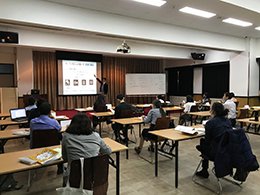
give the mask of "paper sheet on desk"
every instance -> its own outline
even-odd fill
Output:
[[[20,129],[22,130],[17,130],[13,131],[13,133],[11,134],[16,135],[30,135],[30,133],[29,129]]]
[[[181,131],[181,132],[193,135],[196,134],[201,134],[201,135],[205,134],[205,129],[203,128],[196,128],[190,127],[179,125],[174,129],[180,131]]]

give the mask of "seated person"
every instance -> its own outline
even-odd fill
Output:
[[[194,103],[192,96],[188,95],[187,97],[186,95],[186,103],[183,105],[184,109],[184,115],[183,113],[180,117],[180,121],[179,124],[181,125],[185,123],[186,121],[190,119],[190,115],[188,115],[189,111],[190,113],[191,107],[196,105],[196,103]]]
[[[49,117],[51,110],[51,105],[47,102],[45,102],[40,105],[39,110],[40,116],[35,118],[30,121],[30,130],[32,131],[36,129],[37,130],[52,129],[56,129],[58,131],[62,130],[61,129],[61,127],[57,120],[54,119]]]
[[[30,109],[30,113],[29,111],[27,118],[28,116],[28,122],[30,125],[30,122],[32,119],[40,116],[39,108],[43,102],[47,102],[45,100],[41,99],[39,99],[36,104],[36,108],[35,108],[31,110]]]
[[[143,129],[141,139],[140,137],[140,142],[138,147],[135,147],[135,150],[137,154],[141,154],[140,153],[143,147],[144,141],[145,140],[149,140],[154,139],[157,137],[150,134],[149,135],[149,131],[150,131],[154,130],[156,123],[157,118],[164,117],[166,116],[166,114],[164,110],[163,110],[161,106],[161,102],[158,100],[154,100],[153,103],[152,108],[149,112],[148,114],[144,119],[144,123],[150,123],[150,128]],[[152,150],[152,145],[150,149]]]
[[[133,111],[133,106],[125,102],[125,98],[124,95],[120,94],[118,96],[117,94],[117,99],[119,102],[119,106],[118,104],[115,108],[115,112],[114,117],[116,119],[120,118],[133,117],[131,116],[123,116],[123,112],[126,111]],[[117,123],[113,123],[115,124],[112,124],[112,128],[114,131],[115,136],[115,140],[119,141],[119,139],[125,140],[125,134],[128,132],[124,131],[123,129],[123,125]],[[120,137],[120,130],[123,130],[123,131],[124,137]]]
[[[32,119],[30,122],[30,134],[32,134],[32,131],[37,130],[41,130],[43,131],[47,129],[54,129],[58,131],[62,130],[61,129],[61,127],[57,120],[54,119],[49,117],[51,110],[51,105],[47,102],[43,102],[39,107],[39,112],[40,116]],[[61,174],[63,171],[63,164],[58,164],[58,169],[57,174]],[[30,139],[32,138],[31,136]],[[31,144],[30,147],[31,149]],[[61,137],[60,138],[61,140]]]
[[[224,99],[224,104],[223,104],[226,109],[228,109],[229,113],[228,111],[228,118],[230,121],[232,125],[232,127],[235,127],[236,123],[236,104],[231,100],[232,96],[232,94],[227,92],[225,94],[224,92],[223,101]]]
[[[86,115],[82,113],[78,113],[73,117],[71,122],[69,126],[66,130],[63,136],[62,143],[62,157],[64,162],[68,162],[68,166],[66,171],[64,174],[64,180],[63,184],[66,184],[67,180],[70,170],[70,164],[73,160],[77,160],[80,158],[89,158],[97,156],[101,154],[111,154],[111,149],[105,144],[103,140],[98,133],[94,132],[94,131],[91,127],[91,121]],[[106,192],[102,193],[106,195]],[[106,188],[105,192],[107,190],[107,186]]]
[[[161,102],[161,104],[164,104],[165,103],[164,96],[163,95],[159,95],[155,98]]]
[[[202,157],[208,157],[203,159],[202,164],[202,170],[196,173],[196,175],[204,178],[208,178],[209,177],[208,168],[208,159],[212,159],[213,160],[216,154],[217,143],[219,142],[222,135],[228,130],[232,129],[231,123],[230,122],[226,117],[227,113],[228,115],[228,110],[224,108],[224,107],[221,103],[217,102],[216,102],[212,105],[211,112],[213,118],[208,121],[205,126],[205,138],[200,139],[200,145],[197,146],[197,149],[202,153]]]
[[[207,92],[206,91],[203,95],[203,97],[201,101],[201,104],[204,105],[208,103],[209,105],[210,103],[210,99]]]
[[[96,100],[94,104],[93,109],[96,112],[106,112],[107,110],[105,98],[105,96],[100,94]],[[93,128],[95,129],[98,124],[98,118],[94,116],[93,117]]]
[[[36,103],[35,99],[32,97],[31,96],[28,100],[28,104],[25,108],[26,112],[29,111],[33,110],[31,109],[36,109],[37,107],[35,103]]]
[[[237,108],[239,101],[235,98],[235,94],[232,92],[230,92],[231,98],[231,99],[236,105]]]

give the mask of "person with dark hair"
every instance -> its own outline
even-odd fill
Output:
[[[122,94],[118,94],[117,96],[117,100],[119,103],[115,108],[115,112],[114,117],[115,119],[122,118],[132,117],[133,115],[133,106],[125,102],[125,96]],[[123,126],[122,124],[115,123],[113,124],[112,125],[112,129],[114,130],[115,138],[116,141],[123,140],[125,140],[126,135],[127,131],[124,131]],[[121,137],[120,134],[120,130],[123,130],[123,133],[124,137]],[[129,116],[125,116],[125,113],[128,113],[126,112],[131,113],[127,115]]]
[[[36,129],[38,130],[51,129],[56,129],[58,131],[62,130],[61,129],[61,127],[59,123],[54,119],[49,117],[51,110],[51,105],[47,102],[43,102],[39,107],[39,112],[40,116],[35,118],[30,121],[30,130],[32,131]]]
[[[105,98],[105,96],[101,94],[99,95],[98,96],[94,104],[93,109],[96,112],[106,112],[107,110]],[[95,129],[98,124],[98,118],[94,116],[93,117],[93,128]]]
[[[196,102],[195,104],[191,95],[187,95],[186,98],[186,103],[183,105],[184,109],[184,114],[181,115],[180,118],[179,124],[181,125],[185,123],[186,121],[190,119],[190,115],[188,113],[190,112],[191,108],[191,107],[196,105]]]
[[[140,153],[143,147],[144,141],[145,140],[149,140],[154,138],[154,136],[150,134],[149,135],[149,131],[153,131],[155,127],[157,118],[164,117],[166,116],[166,114],[164,110],[163,110],[161,106],[161,102],[158,100],[154,100],[152,105],[153,105],[152,109],[148,112],[148,114],[144,119],[144,123],[150,123],[150,128],[147,128],[143,129],[141,139],[140,137],[140,142],[138,147],[135,147],[135,150],[137,154],[141,154]],[[152,146],[151,145],[149,149],[152,150]]]
[[[64,161],[69,163],[74,160],[76,160],[82,157],[83,158],[88,158],[92,157],[97,156],[101,153],[102,154],[109,154],[111,153],[111,149],[106,145],[100,135],[91,128],[91,122],[89,118],[83,113],[78,113],[73,117],[71,122],[67,129],[66,130],[63,136],[62,143],[62,156],[64,160]]]
[[[236,105],[236,107],[238,107],[239,101],[235,98],[235,94],[232,92],[230,92],[231,99]]]
[[[108,85],[106,81],[106,77],[105,79],[103,76],[102,81],[97,77],[96,76],[95,74],[94,76],[96,79],[100,84],[100,92],[105,95],[107,95],[108,91]]]
[[[31,96],[28,100],[28,104],[25,108],[26,112],[29,111],[33,110],[31,109],[36,109],[37,107],[35,103],[36,103],[35,99],[32,97]]]
[[[225,92],[223,97],[224,101],[224,104],[223,104],[226,109],[228,109],[229,113],[228,111],[228,119],[231,121],[232,127],[235,127],[236,123],[236,104],[230,99],[233,97],[232,93],[230,93],[226,92],[226,94]]]
[[[201,102],[202,105],[206,105],[204,104],[208,103],[210,104],[210,99],[207,92],[206,91],[203,95]]]
[[[64,174],[64,179],[63,183],[65,184],[68,176],[70,172],[70,164],[73,160],[77,160],[81,158],[89,158],[97,156],[101,154],[105,155],[106,154],[111,154],[111,149],[105,143],[98,133],[95,132],[91,127],[91,120],[83,113],[78,113],[73,117],[71,122],[69,126],[66,130],[63,136],[62,143],[62,157],[64,162],[68,162],[68,166],[66,171]]]
[[[29,125],[30,123],[30,122],[32,119],[40,116],[39,108],[42,103],[47,101],[44,101],[46,100],[40,99],[36,102],[36,108],[35,108],[31,110],[29,110],[31,111],[27,113],[28,121]]]
[[[163,104],[165,103],[165,100],[163,95],[159,95],[155,98],[158,100]]]
[[[221,103],[217,102],[216,102],[212,105],[211,112],[211,113],[213,117],[208,121],[207,122],[205,126],[205,138],[200,139],[200,145],[196,146],[197,149],[202,153],[202,157],[204,157],[202,163],[202,170],[196,173],[196,175],[204,178],[208,178],[209,177],[208,168],[208,159],[213,160],[216,154],[217,147],[216,147],[221,138],[221,137],[224,133],[232,128],[230,121],[226,118],[226,114],[227,115],[229,111],[226,109],[224,107]]]

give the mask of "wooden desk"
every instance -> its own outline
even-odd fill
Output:
[[[182,141],[201,137],[204,135],[193,135],[183,134],[182,132],[172,129],[166,129],[162,130],[158,130],[149,132],[150,133],[157,136],[174,141],[175,143],[175,154],[173,154],[173,157],[175,157],[175,187],[178,188],[178,151],[179,141]],[[155,145],[155,175],[157,178],[158,174],[158,143],[156,140]],[[198,127],[197,125],[196,127]],[[201,128],[201,125],[200,126]]]
[[[3,120],[11,116],[10,115],[9,113],[8,113],[0,113],[0,120]]]
[[[256,134],[259,135],[260,125],[260,118],[259,116],[258,121],[255,121],[255,118],[248,118],[238,119],[235,121],[240,122],[240,127],[243,128],[243,123],[247,123],[248,125],[246,129],[247,132],[248,130],[248,133]],[[249,129],[251,124],[258,125],[258,126],[257,130],[255,125],[255,132],[249,132]]]
[[[88,112],[93,111],[93,108],[91,107],[87,107],[89,108],[76,108],[75,110],[79,112]]]
[[[27,165],[19,162],[19,160],[18,160],[20,157],[31,156],[40,152],[44,149],[42,148],[38,148],[36,149],[31,149],[15,152],[5,153],[0,155],[0,160],[1,164],[0,169],[0,175],[2,175],[21,172],[48,166],[55,165],[63,161],[62,159],[58,160],[46,165],[42,165],[37,163],[32,165]],[[119,195],[120,193],[120,163],[120,152],[128,149],[127,147],[109,138],[104,138],[104,142],[111,148],[112,152],[116,154],[116,163],[114,163],[114,161],[110,162],[111,165],[115,168],[116,168],[116,194]],[[62,147],[59,145],[57,146],[47,147],[49,148],[53,148]]]
[[[178,106],[175,106],[171,107],[163,107],[164,111],[166,112],[177,111],[181,112],[184,108]]]
[[[29,132],[30,133],[28,128],[24,128],[20,129],[10,130],[0,131],[0,154],[3,153],[4,153],[4,146],[8,140],[13,139],[24,138],[29,136]],[[16,132],[21,132],[21,134],[17,135],[19,134],[13,134]],[[23,132],[25,133],[22,133]]]
[[[98,118],[99,131],[100,137],[101,135],[101,123],[100,119],[103,117],[109,117],[114,116],[114,113],[113,113],[109,111],[105,112],[94,112],[90,113],[91,115]]]
[[[110,165],[114,167],[116,170],[116,195],[119,195],[120,193],[120,152],[125,150],[128,151],[128,148],[125,146],[109,138],[103,138],[104,141],[111,149],[113,151],[111,152],[116,154],[116,163],[114,163],[113,159],[110,163]]]
[[[0,120],[0,126],[1,130],[4,130],[7,126],[12,125],[19,125],[28,123],[28,121],[18,122],[12,121],[11,119],[7,119],[5,120]]]
[[[148,108],[152,107],[152,104],[136,104],[135,107],[140,108]]]
[[[127,126],[128,125],[132,125],[139,124],[139,136],[141,132],[141,125],[143,122],[143,118],[141,117],[133,117],[131,118],[125,118],[117,119],[113,119],[110,121],[123,125],[125,130],[126,131],[128,131]],[[129,142],[128,136],[128,132],[127,132],[126,133],[126,145],[128,148],[128,140]],[[128,150],[126,150],[126,157],[128,160]]]
[[[211,116],[211,115],[210,111],[201,111],[199,112],[190,112],[187,114],[194,116],[196,116],[194,122],[195,120],[195,124],[196,126],[196,121],[198,117],[202,117],[201,123],[203,119],[203,118],[207,118]],[[192,119],[191,121],[191,126],[192,124]]]

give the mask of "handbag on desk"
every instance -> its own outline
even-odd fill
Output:
[[[81,176],[80,187],[78,188],[70,187],[69,181],[69,177],[67,180],[67,183],[65,187],[57,188],[56,190],[59,195],[93,195],[93,191],[91,190],[89,190],[83,189],[84,179],[84,167],[83,169],[84,163],[84,158],[80,158],[81,168]]]

